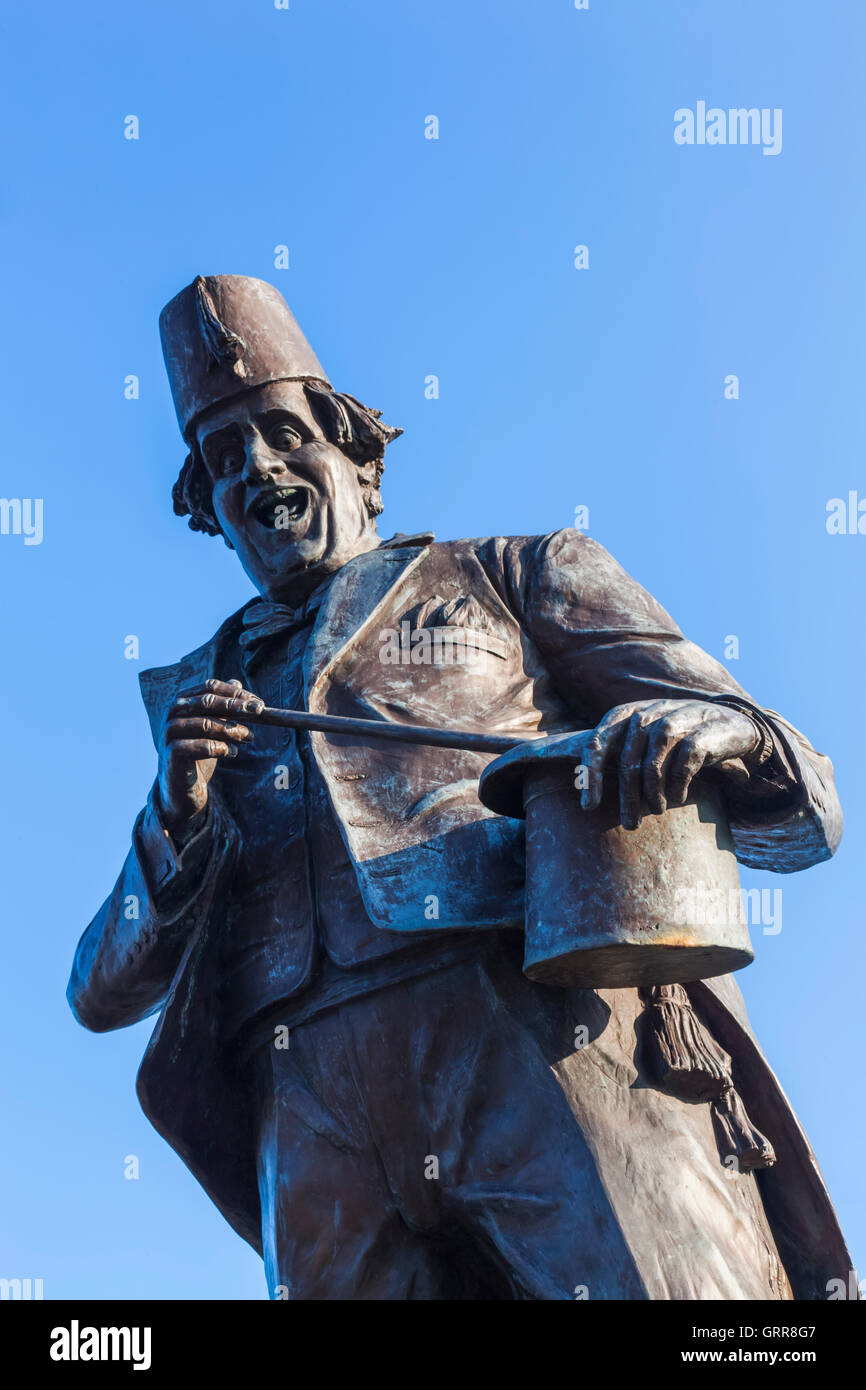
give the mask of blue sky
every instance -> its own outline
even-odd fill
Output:
[[[746,886],[783,887],[783,931],[756,938],[757,960],[740,978],[757,1032],[814,1145],[854,1253],[864,1263],[862,1036],[863,845],[866,769],[862,723],[865,535],[827,535],[826,502],[866,488],[862,129],[866,11],[854,0],[823,6],[799,0],[594,1],[582,12],[569,0],[295,0],[282,12],[269,0],[151,0],[147,6],[5,3],[0,198],[4,275],[0,370],[4,391],[0,495],[45,500],[42,544],[0,535],[4,795],[0,815],[4,966],[0,983],[5,1140],[0,1151],[0,1275],[44,1278],[45,1297],[264,1298],[262,1268],[140,1114],[132,1083],[151,1024],[96,1037],[75,1025],[63,997],[75,941],[112,885],[156,765],[136,676],[195,647],[251,593],[234,555],[171,515],[170,490],[183,456],[159,353],[158,310],[198,273],[258,274],[281,288],[334,381],[406,429],[389,452],[382,533],[433,528],[439,537],[550,532],[589,506],[589,530],[670,610],[686,633],[721,659],[728,634],[740,639],[734,674],[759,701],[783,712],[834,759],[848,827],[837,859],[787,880],[746,872]],[[697,105],[782,109],[783,150],[675,144],[674,111]],[[141,660],[124,659],[126,635],[139,636]],[[274,269],[274,247],[289,246],[290,269]],[[139,1156],[140,1180],[124,1179],[126,1155]],[[126,116],[139,116],[140,139],[123,139]],[[140,377],[140,399],[123,398],[128,374]],[[589,247],[589,269],[574,269],[575,245]],[[440,377],[439,400],[424,399],[427,375]],[[426,116],[439,116],[439,140],[424,139]],[[724,399],[727,375],[739,376],[740,399]]]

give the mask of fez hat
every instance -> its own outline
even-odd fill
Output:
[[[166,305],[160,316],[160,334],[167,373],[181,432],[188,441],[198,415],[207,408],[269,382],[288,380],[315,381],[330,389],[329,381],[282,295],[272,285],[250,276],[199,276]]]

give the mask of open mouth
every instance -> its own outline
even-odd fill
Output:
[[[248,509],[250,515],[262,525],[276,530],[288,528],[303,518],[309,507],[309,490],[304,487],[293,487],[268,488],[259,495]]]

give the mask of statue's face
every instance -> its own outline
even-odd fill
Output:
[[[366,509],[356,466],[337,447],[326,441],[310,410],[302,382],[280,382],[254,389],[203,414],[196,427],[197,443],[213,484],[212,501],[214,514],[258,592],[273,600],[297,604],[329,573],[362,551],[372,549],[380,542]]]

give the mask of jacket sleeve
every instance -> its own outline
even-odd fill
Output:
[[[739,860],[750,867],[789,873],[831,857],[841,839],[842,815],[835,789],[832,764],[780,715],[757,704],[718,661],[686,639],[664,609],[595,541],[570,528],[545,537],[514,540],[504,553],[506,591],[519,621],[543,657],[561,697],[572,707],[581,727],[593,727],[613,706],[634,701],[697,698],[728,704],[749,714],[767,736],[768,755],[758,768],[734,759],[721,767],[733,840]]]
[[[154,790],[134,826],[131,848],[115,887],[79,941],[66,994],[77,1020],[92,1031],[106,1031],[132,1024],[157,1011],[165,998],[189,940],[207,916],[223,882],[231,872],[239,836],[236,828],[212,789],[206,810],[194,836],[179,847],[173,842],[161,820]]]

